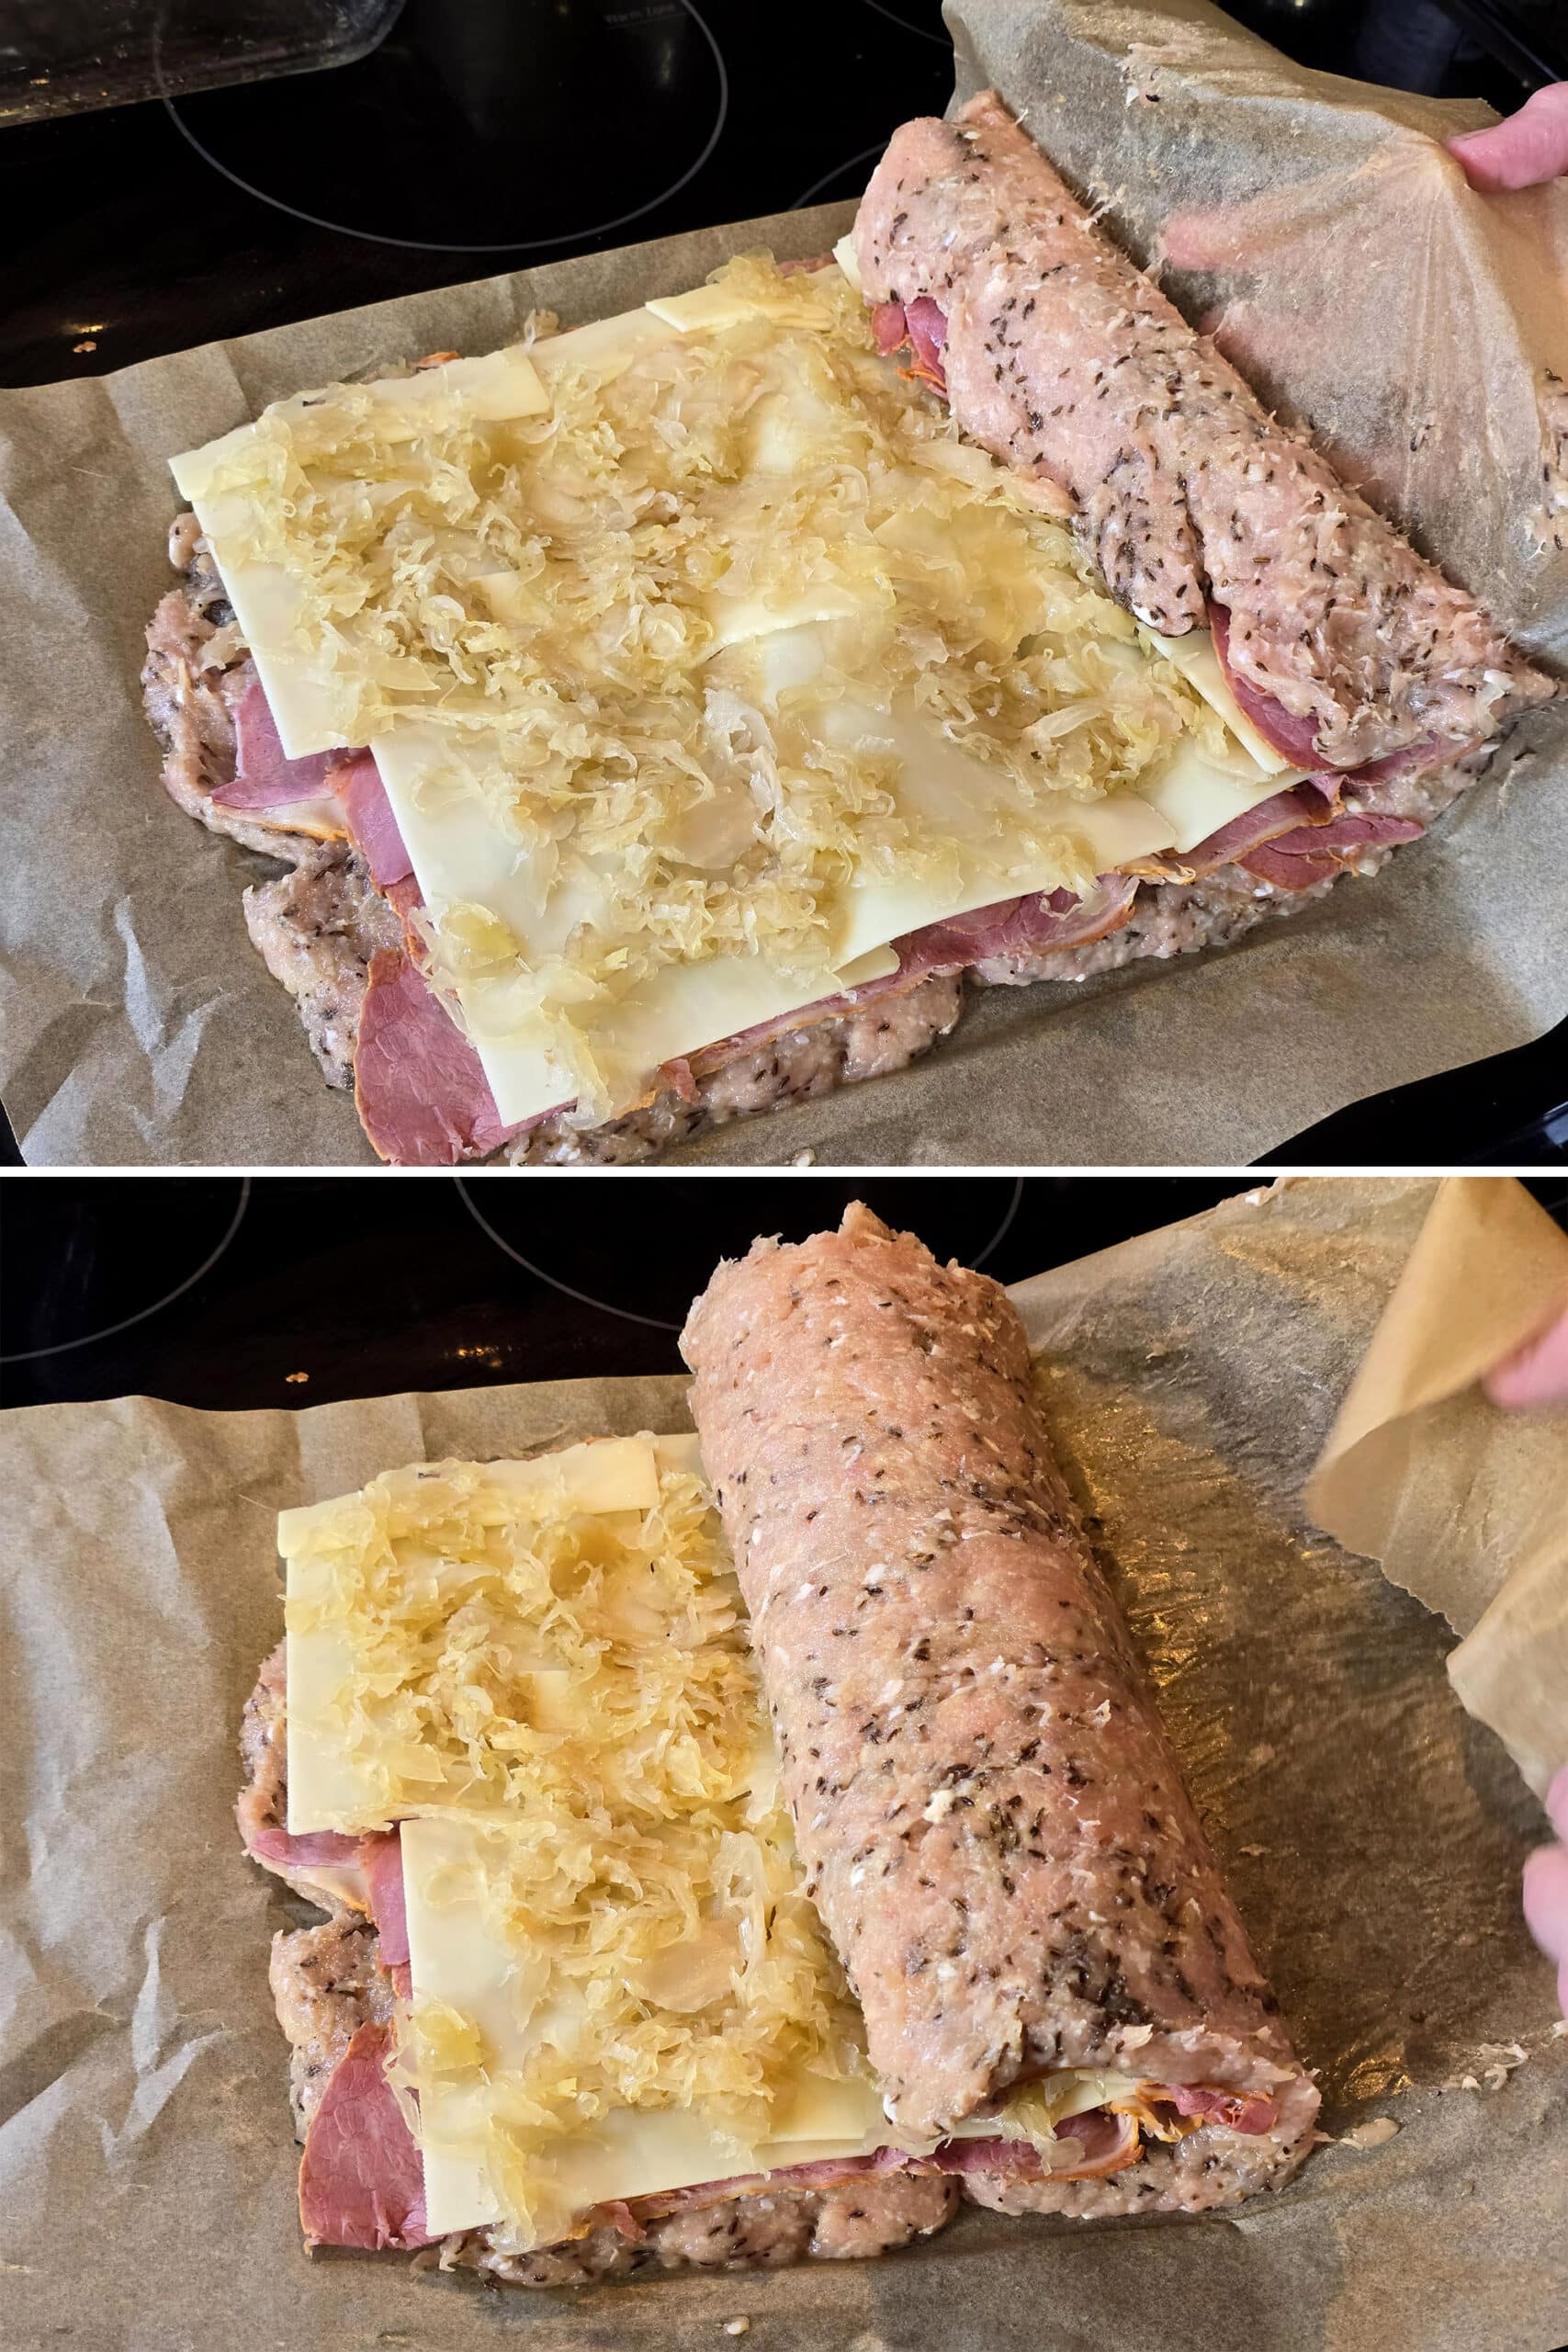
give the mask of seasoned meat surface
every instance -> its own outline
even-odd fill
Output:
[[[273,1937],[268,1980],[278,2019],[290,2046],[290,2096],[300,2141],[332,2074],[360,2025],[389,2021],[395,2005],[390,1980],[378,1964],[378,1939],[373,1927],[342,1918]]]
[[[1317,751],[1327,764],[1349,768],[1439,735],[1461,745],[1490,737],[1515,709],[1550,697],[1553,684],[1515,652],[1487,616],[1339,478],[1312,443],[1270,418],[1242,378],[1097,227],[992,91],[973,99],[953,121],[915,119],[896,131],[858,211],[854,238],[863,286],[873,303],[933,300],[947,322],[941,359],[954,415],[966,433],[1027,476],[1048,478],[1073,494],[1080,533],[1112,591],[1139,618],[1173,638],[1206,625],[1211,600],[1228,610],[1230,661],[1247,682],[1316,728]]]
[[[889,2173],[820,2190],[766,2192],[691,2206],[641,2222],[636,2201],[626,2210],[643,2233],[635,2239],[605,2222],[568,2244],[519,2256],[498,2252],[486,2231],[446,2242],[444,2265],[478,2269],[512,2285],[561,2287],[684,2267],[739,2269],[775,2267],[810,2259],[865,2259],[895,2250],[945,2225],[959,2208],[958,2183],[939,2176]]]
[[[244,890],[243,904],[248,934],[268,968],[293,999],[312,1051],[330,1086],[352,1088],[355,1045],[371,956],[380,948],[400,948],[403,929],[398,914],[374,886],[363,859],[352,848],[307,846],[291,870]]]
[[[247,1851],[253,1848],[258,1831],[287,1828],[286,1664],[286,1647],[282,1640],[264,1662],[256,1684],[246,1702],[243,1714],[240,1744],[244,1778],[236,1810]]]
[[[896,2120],[919,2132],[946,2132],[1016,2082],[1057,2066],[1108,2066],[1154,2080],[1292,2096],[1290,2127],[1273,2140],[1276,2173],[1300,2160],[1315,2108],[1197,1819],[1110,1591],[1087,1544],[1038,1414],[1024,1330],[1004,1292],[981,1275],[939,1265],[912,1236],[894,1234],[857,1204],[840,1230],[789,1248],[766,1241],[718,1272],[694,1308],[681,1344],[695,1375],[692,1408],[746,1598],[807,1881],[864,2011],[870,2052]]]

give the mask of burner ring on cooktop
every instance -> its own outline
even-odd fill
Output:
[[[553,1275],[506,1240],[490,1222],[474,1199],[468,1181],[460,1176],[453,1179],[458,1194],[474,1221],[501,1251],[547,1286],[581,1305],[603,1311],[618,1319],[649,1328],[680,1333],[685,1318],[674,1319],[634,1311],[584,1291]],[[1015,1177],[1007,1208],[981,1249],[966,1256],[966,1262],[975,1269],[982,1269],[1009,1233],[1023,1201],[1025,1179]]]
[[[442,26],[439,10],[426,10],[438,19],[434,28],[423,25],[418,5],[408,9],[391,36],[366,59],[314,76],[293,76],[277,83],[210,93],[181,103],[164,92],[163,106],[180,134],[206,163],[246,194],[302,222],[371,243],[423,251],[469,254],[542,253],[604,237],[654,212],[688,185],[709,161],[724,130],[729,108],[729,82],[724,56],[716,38],[694,0],[645,0],[645,4],[602,9],[603,26],[619,32],[658,31],[658,19],[678,17],[699,35],[715,78],[713,119],[696,153],[679,174],[651,195],[587,225],[553,228],[548,233],[495,238],[390,233],[290,201],[218,154],[186,118],[181,105],[192,105],[217,122],[239,126],[241,149],[256,126],[246,118],[255,113],[265,130],[278,104],[277,92],[290,94],[300,107],[315,103],[321,94],[310,85],[324,84],[343,92],[345,77],[374,73],[380,59],[393,109],[386,127],[407,140],[439,126],[435,118],[397,120],[397,79],[385,62],[400,50],[400,35],[407,26],[417,35],[431,30],[449,36],[435,52],[444,57],[453,50],[450,18]],[[655,62],[650,91],[638,87],[639,153],[655,148],[663,131],[657,119],[649,129],[640,112],[660,90],[676,105],[690,86],[690,76],[675,72],[668,58]],[[472,140],[463,140],[459,124],[452,175],[492,167],[486,141],[476,130]],[[541,31],[559,40],[562,25],[576,21],[566,9],[547,6]],[[575,150],[604,172],[605,148],[581,138]],[[418,173],[405,163],[400,166],[400,201],[418,181]],[[510,0],[499,25],[511,19],[513,33],[527,11]],[[571,93],[550,93],[560,100],[550,119],[562,119],[570,108]],[[311,150],[309,136],[288,141],[295,161]],[[505,39],[492,12],[482,12],[476,23],[489,17],[491,36]],[[601,73],[595,103],[603,108],[610,85]],[[421,61],[399,52],[394,62],[403,69]],[[623,140],[611,152],[629,154],[632,143]],[[482,107],[483,97],[470,89],[461,95]],[[602,30],[594,60],[605,57]],[[468,60],[482,65],[496,60]],[[500,62],[516,65],[514,56]]]
[[[946,32],[935,32],[908,19],[884,0],[864,0],[864,5],[880,17],[917,38],[945,47],[950,46]]]
[[[149,1305],[126,1317],[85,1334],[42,1346],[0,1353],[0,1364],[15,1364],[34,1362],[105,1340],[149,1319],[194,1287],[223,1256],[237,1236],[251,1200],[252,1179],[248,1175],[240,1180],[239,1196],[232,1216],[221,1238],[195,1270]]]
[[[817,179],[801,194],[793,199],[788,209],[792,210],[803,209],[814,200],[829,201],[821,192],[831,187],[833,182],[860,166],[880,157],[886,149],[888,141],[885,139],[843,161]],[[846,194],[859,197],[863,191],[864,180],[862,176]]]

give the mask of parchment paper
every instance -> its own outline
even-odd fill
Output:
[[[0,1086],[28,1159],[43,1164],[359,1164],[372,1158],[348,1100],[323,1088],[288,1001],[248,945],[239,891],[266,863],[196,830],[164,797],[136,683],[145,619],[169,582],[162,540],[175,503],[165,462],[291,390],[434,347],[492,348],[542,304],[572,323],[699,280],[729,252],[768,243],[783,257],[824,251],[852,216],[846,204],[696,233],[285,327],[87,380],[0,394],[0,760],[6,872]],[[1548,364],[1568,380],[1568,188],[1481,199],[1432,142],[1484,111],[1384,93],[1300,70],[1196,0],[989,0],[953,9],[961,93],[994,80],[1140,252],[1158,224],[1201,271],[1172,283],[1271,395],[1311,416],[1337,454],[1538,648],[1568,649],[1568,558],[1549,542],[1568,515],[1568,447],[1548,446],[1538,397]],[[1532,721],[1533,752],[1505,792],[1483,787],[1372,883],[1355,884],[1223,956],[1139,967],[1089,984],[986,991],[936,1057],[898,1076],[718,1130],[673,1156],[697,1162],[785,1163],[805,1148],[836,1165],[1245,1163],[1352,1099],[1526,1042],[1568,1014],[1568,967],[1560,951],[1568,854],[1568,760],[1559,722]]]
[[[241,1854],[231,1817],[240,1706],[281,1621],[273,1515],[412,1459],[519,1452],[597,1432],[686,1426],[682,1379],[609,1380],[396,1397],[299,1411],[209,1415],[144,1400],[39,1408],[0,1416],[0,1487],[8,1500],[6,1640],[0,1657],[6,2018],[0,2032],[0,2339],[24,2352],[63,2340],[85,2352],[208,2352],[215,2342],[299,2352],[468,2352],[516,2339],[542,2352],[687,2351],[742,2312],[761,2352],[1212,2352],[1217,2340],[1262,2352],[1540,2352],[1568,2338],[1568,2256],[1560,2222],[1568,2143],[1568,2041],[1551,2037],[1551,1973],[1522,1928],[1517,1877],[1542,1820],[1496,1740],[1463,1714],[1442,1672],[1447,1630],[1377,1570],[1313,1532],[1297,1498],[1424,1219],[1431,1186],[1318,1182],[1256,1195],[1021,1286],[1055,1434],[1116,1577],[1199,1804],[1306,2059],[1322,2071],[1328,2132],[1396,2119],[1387,2145],[1324,2147],[1291,2192],[1233,2216],[1093,2227],[973,2215],[927,2247],[878,2264],[668,2279],[555,2300],[412,2275],[400,2261],[302,2255],[283,2049],[265,1984],[267,1933],[306,1914]]]
[[[1500,1413],[1480,1389],[1480,1378],[1568,1309],[1568,1238],[1520,1185],[1453,1178],[1440,1186],[1305,1496],[1314,1518],[1343,1543],[1379,1560],[1387,1574],[1445,1618],[1463,1638],[1447,1660],[1449,1675],[1465,1708],[1498,1733],[1539,1796],[1568,1757],[1568,1408]]]

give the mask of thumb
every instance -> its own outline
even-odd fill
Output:
[[[1496,125],[1448,141],[1449,151],[1459,160],[1472,187],[1483,190],[1517,189],[1548,182],[1568,172],[1568,83],[1556,83],[1534,93],[1520,110]]]
[[[1568,1401],[1568,1314],[1562,1314],[1522,1347],[1486,1374],[1482,1384],[1492,1403],[1508,1409]]]

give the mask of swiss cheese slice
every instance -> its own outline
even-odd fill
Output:
[[[1298,779],[1295,771],[1263,777],[1244,753],[1224,766],[1216,762],[1192,739],[1184,739],[1158,770],[1143,779],[1144,797],[1171,831],[1168,846],[1179,854],[1187,852],[1257,806],[1276,797]]]
[[[587,1042],[614,1111],[642,1099],[662,1066],[897,970],[892,942],[926,925],[999,900],[1055,888],[1169,849],[1182,851],[1268,797],[1293,775],[1244,718],[1205,635],[1174,641],[1143,632],[1146,644],[1173,663],[1226,723],[1237,752],[1224,767],[1187,741],[1134,793],[1089,801],[1046,794],[1020,824],[1004,770],[968,754],[914,710],[875,711],[849,693],[822,713],[823,741],[874,733],[897,760],[897,805],[921,840],[942,837],[951,848],[936,873],[890,873],[869,856],[840,886],[817,959],[784,966],[763,950],[656,970],[632,995],[573,1008],[571,1049]],[[494,799],[495,748],[479,725],[463,733],[412,715],[371,744],[429,915],[438,932],[451,909],[487,909],[517,942],[518,965],[461,981],[457,1000],[502,1120],[521,1124],[572,1101],[580,1087],[559,1032],[530,1020],[534,972],[559,963],[584,930],[603,931],[615,876],[590,860],[534,854],[504,828]],[[547,413],[553,384],[576,368],[608,380],[660,345],[733,324],[758,306],[721,283],[535,343],[378,383],[280,403],[282,416],[370,404],[389,441],[454,413],[503,422]],[[331,647],[305,643],[300,594],[284,571],[248,558],[248,500],[221,485],[223,460],[259,426],[247,426],[173,461],[175,479],[195,506],[258,668],[285,750],[293,757],[344,744],[355,655],[351,635]],[[760,654],[768,692],[801,686],[823,667],[825,633],[874,629],[876,614],[842,578],[827,576],[785,594],[716,586],[705,599],[716,677],[728,662]],[[784,479],[814,444],[822,393],[804,378],[762,394],[755,405],[750,463],[758,481]],[[506,573],[474,577],[498,619],[520,612],[518,582]],[[931,535],[917,494],[902,522],[918,555]],[[748,838],[744,807],[720,824],[716,839]],[[837,263],[853,279],[853,254]]]
[[[750,314],[752,306],[725,285],[705,285],[675,296],[654,299],[645,306],[653,316],[682,334],[718,331],[736,324]]]
[[[226,593],[257,667],[284,752],[290,759],[348,745],[354,739],[342,726],[342,699],[320,649],[302,644],[300,635],[301,599],[295,584],[281,569],[245,558],[253,515],[250,497],[220,486],[224,462],[257,434],[251,424],[170,460],[175,484],[191,503],[220,569]],[[525,350],[511,345],[499,351],[327,393],[302,393],[275,404],[270,413],[287,421],[310,413],[313,428],[329,432],[333,415],[369,406],[379,438],[394,446],[432,424],[461,414],[481,421],[503,421],[548,412],[550,397]]]
[[[1196,629],[1179,639],[1168,638],[1139,623],[1140,639],[1176,668],[1222,720],[1263,774],[1278,778],[1277,790],[1306,772],[1292,769],[1289,761],[1263,736],[1246,715],[1227,681],[1209,631]]]
[[[858,294],[863,292],[852,232],[848,232],[834,244],[833,253],[835,262]]]
[[[721,332],[757,313],[760,305],[733,285],[722,281],[704,285],[673,296],[654,298],[645,306],[648,312],[682,335],[706,332]],[[818,277],[833,271],[837,264],[837,254],[834,262],[807,275]]]
[[[428,2224],[437,2233],[511,2218],[506,2188],[492,2169],[496,2138],[533,2047],[544,2038],[570,2039],[575,2017],[551,1983],[548,1960],[498,1935],[486,1891],[507,1841],[528,1837],[526,1826],[451,1815],[408,1821],[400,1832],[416,2029],[422,2005],[436,2005],[474,2032],[474,2063],[422,2075],[419,2108]],[[528,2185],[539,2240],[561,2233],[583,2210],[609,2199],[627,2199],[830,2157],[869,2153],[887,2136],[880,2100],[869,2078],[838,2082],[803,2074],[779,2102],[778,2129],[763,2139],[739,2140],[699,2107],[623,2108],[562,2135],[548,2160],[530,2162]]]
[[[277,1544],[286,1566],[288,1826],[294,1835],[330,1829],[351,1834],[384,1828],[389,1817],[387,1778],[378,1768],[374,1720],[344,1719],[341,1694],[350,1686],[356,1662],[352,1628],[330,1622],[337,1561],[360,1532],[352,1496],[281,1513]],[[695,1467],[680,1460],[679,1448],[696,1442],[642,1437],[592,1442],[536,1458],[487,1465],[495,1517],[518,1507],[602,1513],[649,1510],[659,1498],[660,1446],[678,1449],[662,1466]],[[404,1788],[405,1803],[437,1800],[445,1793],[437,1780]],[[439,1476],[439,1464],[394,1474],[411,1487]]]

